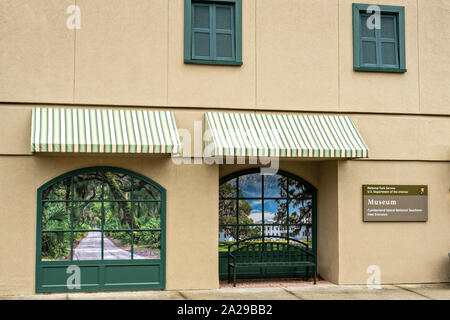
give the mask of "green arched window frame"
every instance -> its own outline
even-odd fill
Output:
[[[68,172],[53,179],[38,188],[37,193],[36,253],[36,292],[70,291],[59,285],[52,286],[47,283],[49,279],[53,284],[60,275],[50,275],[49,270],[56,270],[60,268],[66,268],[70,265],[77,265],[83,267],[98,267],[104,271],[106,266],[113,266],[130,267],[129,272],[133,272],[133,267],[141,269],[147,267],[153,272],[152,267],[156,267],[154,276],[150,282],[146,276],[136,282],[136,277],[132,279],[123,274],[115,284],[108,284],[104,274],[92,281],[89,287],[83,287],[80,291],[92,290],[99,291],[104,290],[163,289],[165,285],[165,265],[166,255],[165,251],[166,241],[166,191],[161,185],[141,174],[126,169],[101,166],[103,167],[88,167]],[[128,199],[115,200],[111,199],[105,199],[105,182],[102,180],[102,189],[101,199],[91,200],[74,200],[75,191],[74,177],[93,172],[103,175],[109,173],[129,176],[133,180],[131,193],[132,195],[135,180],[144,183],[158,194],[158,198],[144,200],[130,195]],[[93,231],[100,233],[102,238],[101,259],[74,260],[74,233]],[[70,259],[42,260],[42,237],[45,232],[59,233],[58,232],[70,233]],[[74,204],[90,201],[101,203],[101,230],[96,229],[82,230],[75,228],[73,222]],[[56,202],[69,203],[71,207],[70,212],[71,229],[42,230],[44,205],[48,202]],[[114,259],[108,259],[104,257],[103,246],[103,235],[108,232],[124,232],[130,235],[131,243],[130,258]],[[124,202],[131,204],[131,227],[124,229],[105,229],[105,203],[113,203]],[[134,205],[139,203],[156,203],[159,207],[159,227],[151,228],[139,228],[133,224],[135,211]],[[142,256],[136,259],[133,250],[136,235],[145,233],[158,233],[159,248],[157,257]],[[71,179],[70,189],[70,199],[44,199],[44,191],[66,180]],[[124,283],[119,283],[122,276]]]
[[[239,230],[240,227],[247,226],[261,226],[261,231],[263,236],[267,236],[266,233],[265,226],[283,226],[286,228],[287,238],[292,238],[289,236],[290,226],[310,225],[311,237],[305,242],[310,242],[310,248],[316,256],[317,250],[317,189],[309,182],[295,175],[283,170],[280,170],[275,174],[284,177],[288,180],[293,180],[306,188],[311,195],[312,206],[311,215],[311,223],[296,223],[292,224],[288,222],[286,223],[265,223],[264,214],[265,211],[264,204],[266,200],[285,200],[287,204],[286,218],[289,219],[289,203],[292,199],[287,192],[285,197],[265,197],[264,190],[265,188],[264,183],[266,175],[261,174],[261,197],[250,197],[240,196],[238,191],[236,193],[236,197],[226,198],[222,197],[219,193],[219,212],[222,200],[236,201],[237,208],[239,208],[239,201],[244,200],[252,200],[256,201],[260,200],[262,204],[262,215],[261,224],[239,224],[239,214],[236,214],[236,223],[234,224],[229,223],[225,224],[221,223],[219,217],[219,231],[227,227],[235,227]],[[233,173],[222,178],[219,182],[219,190],[222,185],[236,178],[252,174],[260,174],[261,170],[258,168],[253,168]],[[239,190],[239,179],[236,179],[236,190]],[[237,241],[246,239],[239,239],[239,231],[237,233]],[[289,188],[289,182],[287,182],[287,188]]]

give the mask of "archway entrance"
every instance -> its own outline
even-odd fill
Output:
[[[304,180],[287,172],[280,171],[275,175],[262,175],[259,169],[252,169],[243,171],[227,176],[220,180],[219,195],[219,278],[223,280],[227,279],[228,271],[228,250],[229,246],[238,242],[261,237],[261,241],[271,242],[275,243],[280,241],[295,244],[299,243],[316,256],[316,213],[317,203],[316,196],[317,192],[316,188]],[[256,267],[243,270],[236,276],[241,279],[264,278],[287,278],[312,276],[311,268],[305,267],[280,268],[276,267]]]
[[[70,172],[54,179],[38,189],[36,272],[36,292],[59,292],[82,291],[160,289],[165,288],[165,189],[153,181],[139,174],[123,169],[108,167],[93,167]]]

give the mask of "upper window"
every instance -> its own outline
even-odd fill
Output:
[[[405,22],[404,7],[388,6],[375,6],[364,4],[353,4],[353,25],[354,47],[354,70],[359,71],[401,72],[406,72],[405,49]]]
[[[241,42],[241,0],[223,0],[207,1],[185,0],[185,50],[184,57],[185,63],[215,64],[236,65],[242,65]]]

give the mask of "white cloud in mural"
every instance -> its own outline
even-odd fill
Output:
[[[261,222],[262,220],[262,213],[258,211],[253,211],[247,216],[255,222]],[[270,222],[274,220],[275,216],[275,213],[265,212],[264,215],[266,222]]]

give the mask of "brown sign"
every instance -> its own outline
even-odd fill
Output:
[[[427,221],[428,217],[428,186],[424,185],[363,185],[363,220],[368,222],[371,221]]]

